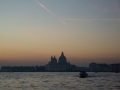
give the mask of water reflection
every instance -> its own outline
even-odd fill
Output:
[[[22,73],[18,72],[19,73],[15,72],[17,73],[0,73],[0,86],[1,90],[56,90],[56,87],[59,90],[92,90],[111,90],[109,89],[115,90],[119,90],[120,88],[120,73],[94,73],[90,72],[88,73],[89,77],[85,78],[79,78],[79,73],[77,72],[44,72],[30,73],[26,72]]]

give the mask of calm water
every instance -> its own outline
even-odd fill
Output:
[[[98,73],[90,72],[88,73],[89,77],[87,78],[79,78],[79,72],[37,72],[31,73],[33,72],[22,72],[4,73],[0,72],[0,90],[120,90],[120,73]]]

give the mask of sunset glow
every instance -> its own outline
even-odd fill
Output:
[[[57,60],[63,51],[68,61],[79,66],[87,66],[90,62],[109,63],[120,63],[120,0],[64,0],[0,0],[0,66],[7,65],[44,65],[50,61],[50,57],[55,55]]]

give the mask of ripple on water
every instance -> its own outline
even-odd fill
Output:
[[[119,90],[120,88],[120,74],[112,73],[91,73],[93,72],[88,73],[89,77],[87,78],[79,78],[79,72],[46,72],[36,72],[32,73],[26,72],[27,73],[22,73],[18,72],[20,73],[0,73],[0,89],[3,90],[56,90],[57,87],[57,90]]]

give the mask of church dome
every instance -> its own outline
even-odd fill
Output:
[[[62,52],[60,57],[59,58],[59,59],[58,63],[61,64],[66,64],[67,62],[66,57],[65,57],[63,52]]]

